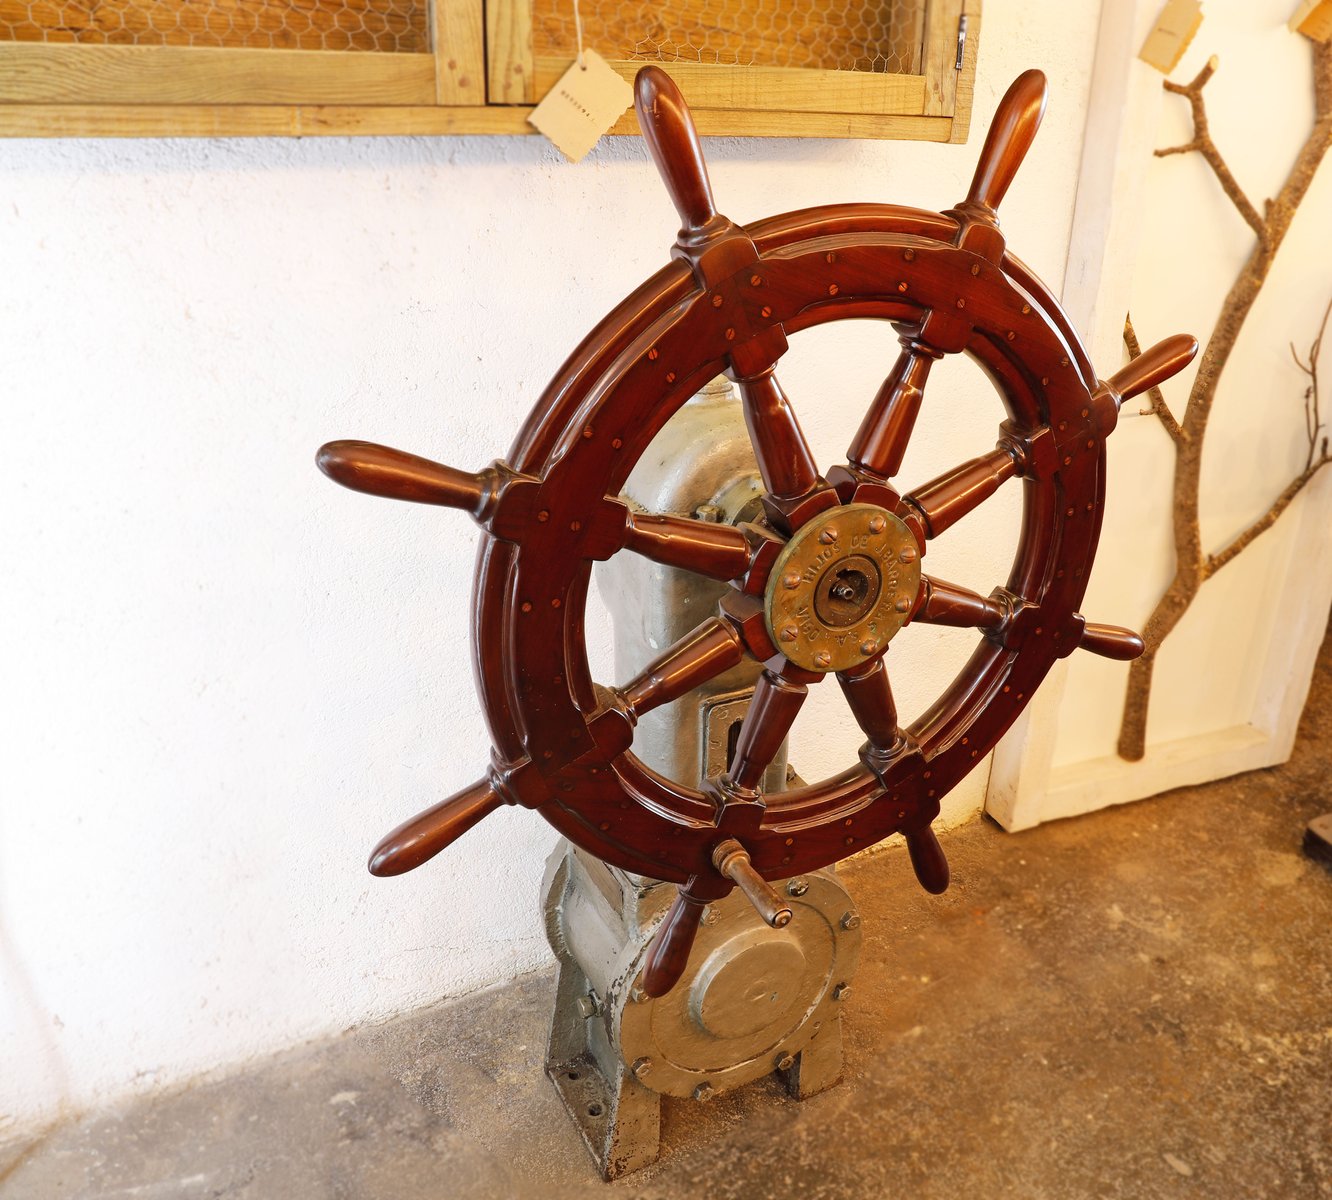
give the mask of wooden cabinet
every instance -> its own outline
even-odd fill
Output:
[[[0,0],[0,134],[12,136],[100,136],[527,133],[530,109],[576,56],[573,0]],[[966,139],[980,21],[980,0],[888,0],[878,3],[694,0],[667,7],[623,0],[580,0],[585,42],[627,77],[648,61],[662,65],[686,89],[702,133],[772,136],[879,137],[958,141]],[[632,110],[612,132],[636,132]]]

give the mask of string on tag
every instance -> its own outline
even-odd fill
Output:
[[[573,7],[577,44],[577,62],[580,69],[586,71],[587,67],[584,58],[583,29],[579,4],[579,0],[573,0]]]

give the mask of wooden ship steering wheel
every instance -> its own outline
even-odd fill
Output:
[[[1108,437],[1122,402],[1171,376],[1194,357],[1196,340],[1172,336],[1102,382],[1049,289],[1008,252],[995,213],[1036,133],[1047,99],[1044,75],[1028,70],[1007,90],[989,130],[967,199],[945,214],[881,204],[832,205],[787,213],[741,228],[717,212],[696,131],[680,90],[660,68],[645,67],[635,80],[638,121],[682,222],[670,262],[613,310],[574,351],[542,395],[504,460],[472,474],[368,442],[336,441],[319,450],[318,466],[338,483],[374,495],[464,509],[483,526],[472,612],[474,673],[495,749],[485,778],[397,827],[372,852],[370,871],[389,876],[418,867],[503,803],[533,808],[572,842],[624,870],[680,885],[648,953],[642,984],[647,995],[664,995],[682,975],[704,905],[740,885],[769,924],[782,926],[791,914],[769,881],[812,872],[901,831],[920,883],[933,893],[947,888],[948,866],[931,827],[943,796],[998,742],[1057,659],[1080,647],[1121,660],[1139,655],[1143,642],[1127,629],[1088,623],[1079,612],[1101,525]],[[618,496],[634,464],[683,402],[724,371],[737,385],[764,488],[762,519],[737,527],[635,511]],[[590,676],[582,625],[592,563],[626,551],[731,584],[716,612],[625,684],[604,687]],[[847,317],[892,321],[902,348],[840,464],[821,474],[774,370],[791,333]],[[764,664],[727,771],[704,781],[666,779],[632,753],[636,720],[748,657]],[[1007,409],[994,450],[908,491],[895,482],[934,362],[961,352],[980,365]],[[1013,477],[1023,481],[1021,530],[1009,579],[986,597],[921,571],[931,543]],[[759,784],[812,686],[832,673],[867,741],[849,769],[814,784],[765,795]],[[973,655],[947,690],[910,727],[899,727],[885,656],[892,637],[916,622],[971,627],[980,634]]]

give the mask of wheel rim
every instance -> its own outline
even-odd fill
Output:
[[[980,324],[966,350],[996,386],[1015,433],[1058,430],[1060,455],[1053,468],[1024,477],[1022,531],[1007,588],[1034,605],[1041,619],[1018,646],[982,640],[955,682],[908,731],[922,752],[903,758],[883,783],[861,764],[817,785],[767,797],[767,814],[744,842],[761,874],[771,877],[808,872],[938,814],[938,801],[1002,736],[1076,631],[1075,618],[1098,534],[1104,476],[1104,440],[1094,426],[1085,352],[1067,337],[1068,319],[1025,269],[998,266],[920,231],[956,232],[956,223],[937,215],[885,205],[778,216],[755,229],[761,285],[735,288],[755,324],[768,320],[792,333],[850,316],[918,323],[922,313],[963,299],[997,311]],[[674,266],[656,275],[598,327],[634,331],[612,343],[593,333],[549,387],[510,452],[515,469],[543,480],[540,503],[549,514],[529,544],[483,547],[478,577],[475,637],[478,677],[496,746],[504,757],[529,760],[543,769],[551,798],[537,809],[569,838],[623,869],[680,882],[703,871],[716,833],[714,805],[699,789],[658,776],[628,752],[608,760],[597,755],[586,722],[599,706],[580,633],[590,564],[577,555],[577,529],[603,494],[616,494],[648,444],[685,400],[725,368],[727,326],[711,321],[709,293]],[[511,664],[496,689],[493,663]],[[687,361],[678,346],[697,347]]]

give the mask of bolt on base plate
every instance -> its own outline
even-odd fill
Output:
[[[564,1062],[548,1062],[546,1070],[575,1126],[579,1131],[604,1180],[611,1181],[643,1168],[656,1160],[659,1154],[659,1138],[661,1097],[640,1084],[627,1071],[618,1071],[615,1086],[611,1086],[589,1053]]]

